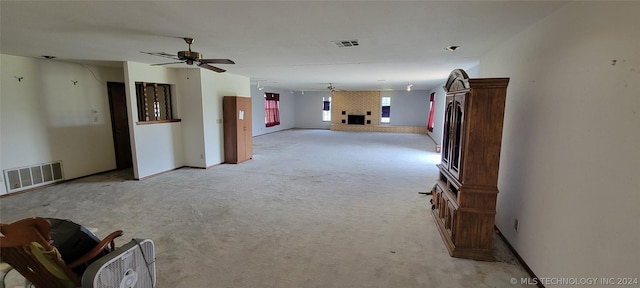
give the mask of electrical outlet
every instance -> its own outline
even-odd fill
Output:
[[[517,231],[519,230],[519,221],[516,217],[516,219],[514,219],[514,230]]]

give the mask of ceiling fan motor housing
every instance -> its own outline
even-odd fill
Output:
[[[202,54],[198,52],[190,51],[179,51],[178,54],[178,58],[181,60],[186,60],[190,62],[189,65],[193,64],[193,61],[198,60],[202,58]]]

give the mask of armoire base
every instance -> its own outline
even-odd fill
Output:
[[[473,249],[457,247],[453,243],[450,232],[446,229],[439,216],[439,212],[436,210],[432,212],[432,216],[450,256],[457,258],[471,259],[473,260],[488,261],[492,262],[495,261],[492,250],[480,249]]]

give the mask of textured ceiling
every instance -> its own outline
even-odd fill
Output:
[[[556,10],[566,3],[557,1],[348,1],[41,1],[1,1],[0,6],[0,53],[5,54],[34,57],[49,55],[58,57],[54,61],[89,61],[93,63],[114,64],[94,61],[131,61],[150,64],[168,62],[163,58],[139,52],[175,52],[188,49],[182,37],[195,38],[192,49],[203,54],[204,58],[227,58],[235,61],[236,65],[217,65],[231,73],[251,77],[253,85],[259,80],[262,86],[301,91],[325,90],[329,83],[343,90],[402,90],[410,83],[414,89],[429,89],[441,84],[451,70],[476,66],[484,53]],[[342,40],[359,40],[360,46],[340,48],[332,42]],[[462,46],[456,52],[443,49],[451,45]],[[183,63],[164,67],[189,67]]]

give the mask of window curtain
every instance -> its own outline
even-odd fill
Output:
[[[431,93],[430,98],[430,109],[428,121],[428,125],[427,127],[429,132],[433,132],[434,124],[435,104],[435,93]]]
[[[265,119],[266,127],[270,127],[275,126],[280,124],[279,117],[279,112],[278,108],[279,104],[279,94],[275,93],[265,93]]]

